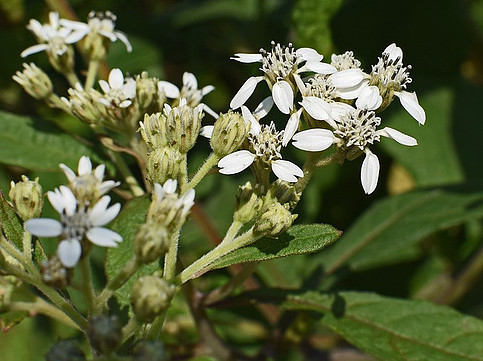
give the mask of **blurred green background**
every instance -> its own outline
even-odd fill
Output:
[[[380,115],[385,123],[418,139],[419,147],[407,148],[385,139],[374,150],[381,160],[381,175],[377,191],[372,196],[364,196],[359,179],[361,159],[338,166],[331,166],[317,173],[297,209],[300,215],[296,223],[329,223],[342,230],[349,229],[359,215],[380,199],[415,189],[456,186],[463,192],[481,191],[483,178],[483,116],[479,108],[483,102],[483,0],[410,0],[404,1],[372,0],[194,0],[179,1],[133,0],[70,0],[70,10],[83,22],[91,10],[109,10],[118,16],[117,28],[127,34],[134,51],[129,55],[121,42],[113,43],[107,64],[135,75],[145,70],[150,74],[180,85],[183,72],[190,71],[196,75],[201,86],[213,84],[217,89],[205,98],[207,104],[217,112],[226,112],[230,100],[246,79],[258,72],[257,65],[241,64],[228,59],[236,52],[256,53],[259,48],[269,48],[272,40],[282,43],[293,42],[296,47],[313,47],[326,56],[352,50],[368,73],[386,46],[394,42],[404,50],[404,64],[412,65],[410,91],[416,91],[427,116],[427,123],[421,127],[396,101]],[[464,265],[481,243],[482,225],[480,220],[463,220],[447,229],[435,232],[418,243],[419,252],[403,260],[359,272],[339,284],[339,288],[372,290],[383,294],[404,297],[413,296],[425,282],[441,275],[450,274]],[[36,42],[25,26],[30,18],[47,21],[49,4],[67,17],[62,1],[0,0],[0,39],[3,49],[0,54],[0,109],[21,115],[39,116],[79,134],[88,134],[82,126],[28,96],[11,78],[24,61],[37,63],[56,80],[55,86],[59,95],[66,94],[66,84],[51,70],[43,52],[21,60],[19,53]],[[51,342],[43,339],[62,337],[69,333],[42,318],[28,319],[15,329],[0,337],[3,361],[43,359],[37,355],[45,353]],[[288,272],[283,260],[269,262],[260,269],[258,277],[267,285],[299,287],[302,276],[307,276],[307,259],[314,270],[319,255],[293,258]],[[223,207],[232,208],[233,193],[243,179],[217,176],[203,182],[197,196],[207,215]],[[483,316],[483,299],[478,291],[483,285],[481,280],[456,305],[462,312]],[[211,245],[194,225],[186,229],[184,248],[190,250],[193,259]],[[10,179],[17,179],[25,170],[7,163],[0,170],[0,188],[8,193]],[[40,179],[45,191],[64,181],[57,171]],[[261,85],[247,104],[252,110],[269,92]],[[230,219],[213,220],[215,229],[222,233]],[[302,164],[305,155],[292,149],[288,157]],[[287,120],[274,110],[269,116],[281,125]],[[22,335],[36,341],[27,346]],[[194,155],[193,162],[200,162],[202,157]]]

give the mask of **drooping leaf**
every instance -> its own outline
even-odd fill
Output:
[[[113,279],[124,266],[134,255],[134,239],[140,225],[142,225],[145,221],[148,206],[150,202],[147,197],[139,197],[128,202],[123,208],[118,216],[111,225],[111,229],[122,235],[123,241],[115,248],[108,249],[107,253],[105,269],[108,280]],[[159,267],[155,262],[141,268],[119,289],[114,293],[121,306],[128,306],[130,303],[129,299],[132,286],[136,278],[145,274],[151,274]]]
[[[483,217],[483,193],[480,189],[476,191],[466,190],[461,187],[442,189],[422,190],[387,198],[377,203],[365,212],[344,234],[339,242],[322,254],[318,256],[316,260],[317,264],[322,265],[325,271],[330,274],[343,267],[352,270],[363,270],[404,261],[414,260],[421,255],[421,250],[418,244],[423,238],[435,232],[466,221]]]
[[[323,224],[313,224],[311,225],[297,225],[292,227],[277,239],[265,237],[250,245],[234,251],[224,256],[213,263],[209,268],[216,269],[226,267],[237,263],[261,261],[290,256],[318,252],[334,242],[339,238],[341,233],[332,226]]]
[[[0,127],[2,130],[0,133],[0,162],[5,164],[25,167],[26,168],[36,170],[59,171],[59,163],[64,163],[72,167],[76,167],[79,159],[83,155],[89,156],[94,161],[101,161],[92,148],[76,140],[71,136],[62,132],[57,128],[53,124],[39,118],[33,118],[21,116],[5,112],[0,112]]]

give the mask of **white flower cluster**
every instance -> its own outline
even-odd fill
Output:
[[[219,163],[221,173],[231,174],[247,168],[258,157],[262,157],[266,163],[270,163],[274,172],[280,179],[293,183],[304,174],[295,164],[281,160],[280,149],[292,140],[294,146],[305,151],[318,152],[324,151],[333,145],[344,149],[357,148],[366,155],[361,170],[361,180],[364,191],[368,194],[373,192],[377,185],[380,167],[378,157],[370,151],[370,146],[380,140],[380,136],[387,137],[407,146],[417,145],[417,141],[413,138],[389,127],[381,127],[381,119],[376,114],[385,109],[391,102],[394,96],[398,97],[403,107],[422,125],[425,121],[425,112],[418,102],[416,94],[405,90],[410,81],[409,72],[410,66],[404,66],[402,62],[403,56],[402,50],[394,44],[388,45],[369,75],[361,69],[361,64],[354,56],[352,52],[332,56],[330,64],[322,62],[323,56],[313,49],[305,48],[295,50],[291,44],[285,46],[272,42],[272,51],[260,50],[260,54],[236,54],[232,59],[245,63],[261,62],[264,75],[249,78],[235,95],[230,104],[233,109],[242,108],[242,112],[246,118],[253,117],[244,104],[253,93],[258,83],[263,80],[267,82],[272,94],[267,103],[273,102],[282,113],[290,115],[283,132],[276,133],[273,123],[269,126],[254,126],[261,117],[250,119],[252,126],[250,141],[251,150],[241,150],[225,157]],[[301,116],[306,115],[306,123],[310,129],[302,130]],[[310,72],[313,74],[305,79],[301,77],[302,72]],[[297,104],[297,95],[302,99]],[[264,116],[269,109],[265,109]]]
[[[103,181],[105,165],[99,165],[92,174],[92,165],[89,157],[83,156],[79,161],[78,176],[69,168],[63,164],[60,164],[70,183],[70,187],[62,186],[46,194],[54,209],[62,216],[60,221],[48,218],[36,218],[25,221],[25,229],[38,237],[61,237],[57,250],[57,254],[63,266],[71,268],[76,265],[83,253],[83,242],[87,240],[96,245],[103,247],[115,247],[123,240],[119,234],[102,226],[112,221],[119,213],[121,206],[117,203],[109,207],[110,197],[104,194],[120,183],[111,180]],[[91,203],[85,196],[96,194],[95,203]]]

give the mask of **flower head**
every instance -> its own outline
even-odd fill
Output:
[[[105,80],[99,80],[99,84],[105,94],[99,100],[102,104],[109,108],[117,107],[122,108],[127,108],[132,104],[132,100],[136,95],[136,81],[132,78],[125,79],[121,70],[117,68],[111,70],[107,83]]]
[[[57,212],[61,215],[61,221],[45,218],[39,218],[31,219],[25,222],[25,228],[32,234],[42,237],[53,237],[60,236],[61,240],[58,246],[57,253],[60,260],[65,267],[74,267],[80,258],[82,253],[82,243],[85,238],[94,244],[104,247],[116,247],[118,243],[122,241],[122,237],[119,234],[101,226],[105,225],[112,221],[118,214],[120,210],[119,202],[109,207],[110,200],[110,196],[104,196],[92,207],[85,205],[80,205],[71,190],[68,187],[62,186],[53,192],[48,192],[48,199]]]

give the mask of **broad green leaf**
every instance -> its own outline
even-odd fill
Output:
[[[341,233],[330,225],[317,224],[311,225],[298,225],[291,228],[277,239],[265,237],[250,245],[234,251],[215,261],[209,268],[216,269],[226,267],[237,263],[261,261],[290,256],[318,252],[334,242],[339,238]]]
[[[335,14],[342,4],[343,0],[300,0],[295,3],[293,11],[293,19],[297,36],[297,47],[307,46],[315,49],[327,55],[333,51],[333,45],[330,24],[331,17]]]
[[[316,259],[317,264],[322,266],[326,273],[332,273],[341,268],[355,270],[362,270],[418,258],[422,253],[417,243],[432,233],[469,220],[483,217],[483,191],[466,191],[462,187],[444,189],[422,190],[391,197],[377,203],[369,209],[347,230],[339,241]]]
[[[417,139],[418,143],[417,147],[405,147],[389,139],[382,139],[381,146],[386,150],[412,173],[418,185],[425,186],[448,184],[462,181],[464,177],[462,167],[457,155],[453,130],[452,118],[454,98],[454,92],[448,87],[435,90],[419,96],[421,106],[426,110],[427,120],[424,126],[419,126],[415,120],[401,107],[397,99],[390,107],[399,107],[398,111],[387,119],[388,125]],[[380,115],[384,118],[384,114]]]
[[[23,248],[23,227],[15,211],[11,205],[7,201],[3,193],[0,193],[0,216],[1,228],[5,237],[20,250],[24,249]]]
[[[477,319],[460,313],[450,308],[422,301],[396,299],[369,293],[343,292],[332,294],[322,294],[314,292],[309,292],[301,295],[287,295],[282,305],[286,308],[294,310],[309,310],[323,313],[321,322],[357,347],[381,360],[388,361],[426,361],[430,360],[447,361],[483,361],[483,322]]]
[[[80,157],[85,154],[95,161],[100,161],[99,158],[89,146],[81,143],[66,133],[63,133],[51,123],[39,118],[31,118],[0,111],[0,127],[2,130],[0,133],[0,162],[5,164],[19,166],[34,170],[59,171],[59,163],[64,163],[71,167],[76,168]]]
[[[150,202],[148,197],[140,197],[132,200],[125,205],[118,216],[111,225],[111,229],[117,232],[123,237],[123,241],[115,248],[108,248],[105,269],[108,280],[113,279],[124,266],[134,255],[134,239],[140,225],[142,225],[145,221],[147,210]],[[130,303],[129,298],[131,289],[135,279],[145,274],[151,274],[159,267],[155,262],[145,266],[136,272],[115,294],[121,306],[128,306]]]

